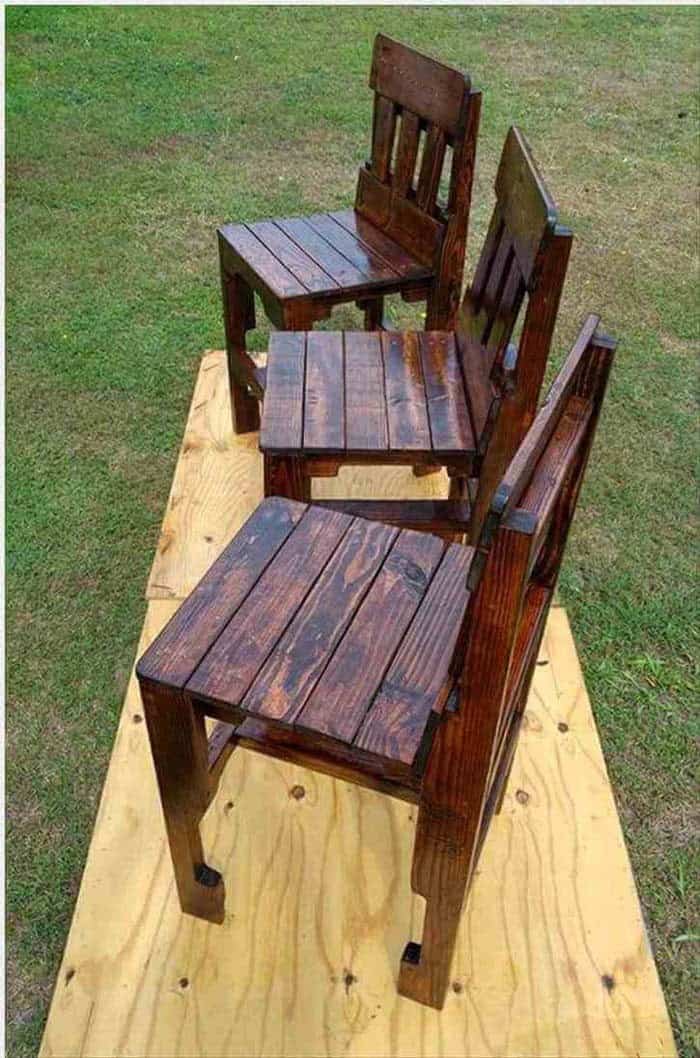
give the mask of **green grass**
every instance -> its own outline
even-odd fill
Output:
[[[697,13],[684,8],[383,8],[168,8],[15,7],[7,9],[8,933],[8,1054],[35,1054],[74,902],[127,677],[144,613],[143,593],[200,352],[222,344],[214,227],[222,221],[337,207],[351,203],[356,167],[366,156],[371,100],[366,84],[373,35],[381,29],[469,70],[485,95],[470,245],[473,260],[491,208],[491,185],[503,136],[512,120],[522,125],[577,240],[556,339],[558,358],[586,311],[598,310],[622,346],[560,588],[573,624],[680,1050],[689,1057],[700,1043],[694,1011],[698,950],[698,816],[692,742],[697,730],[694,456],[696,452],[693,343],[697,340]],[[331,324],[353,326],[360,317],[347,308]],[[398,303],[396,320],[417,321],[415,310]]]

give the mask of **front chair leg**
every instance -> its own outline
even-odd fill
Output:
[[[144,712],[158,783],[180,905],[184,912],[214,923],[222,923],[224,919],[224,886],[220,873],[205,863],[199,824],[210,800],[206,733],[203,716],[195,711],[181,692],[153,685],[142,679],[141,692]]]
[[[399,973],[398,990],[401,995],[437,1009],[443,1008],[449,984],[451,966],[468,878],[471,850],[466,840],[464,821],[447,810],[438,810],[421,801],[415,843],[412,876],[412,889],[426,899],[426,910],[421,944],[409,942],[403,954]]]
[[[311,499],[311,479],[309,475],[303,458],[295,456],[277,456],[264,453],[264,497],[277,496],[309,503]]]

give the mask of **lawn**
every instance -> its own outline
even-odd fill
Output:
[[[694,1001],[698,985],[697,711],[695,536],[697,273],[698,14],[689,8],[225,8],[14,7],[7,9],[7,490],[8,1053],[17,1058],[36,1053],[87,850],[90,832],[145,608],[144,590],[200,353],[223,344],[214,227],[222,222],[350,205],[357,167],[367,155],[371,97],[366,84],[373,35],[380,29],[468,70],[485,93],[468,261],[479,246],[492,205],[491,186],[504,134],[513,120],[522,125],[576,239],[555,345],[557,360],[586,312],[596,310],[621,343],[612,386],[560,587],[575,633],[680,1051],[689,1057],[700,1044]],[[420,323],[416,308],[393,305],[397,323]],[[331,325],[357,326],[360,314],[350,308],[336,313]]]

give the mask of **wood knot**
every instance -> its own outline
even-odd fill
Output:
[[[356,983],[357,983],[357,978],[350,970],[344,970],[343,981],[346,993],[349,994],[350,987]]]
[[[181,977],[178,983],[180,988],[184,990],[189,987],[189,979],[186,977]]]
[[[301,785],[296,784],[292,787],[289,792],[289,796],[297,800],[302,800],[305,796],[305,788]]]
[[[459,994],[463,993],[463,984],[459,981],[455,980],[452,984],[452,989],[454,993]]]
[[[557,727],[560,732],[564,733],[568,732],[569,729],[568,724],[562,721],[558,723]]]
[[[140,714],[134,714],[133,719],[133,723],[137,724],[141,723],[143,718]]]
[[[515,795],[516,799],[519,803],[523,805],[527,804],[530,798],[528,793],[522,789],[518,789]]]
[[[610,993],[614,990],[615,986],[615,981],[614,977],[608,974],[602,974],[601,979],[602,983],[607,992]]]

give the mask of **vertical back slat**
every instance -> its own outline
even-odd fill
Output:
[[[419,143],[420,129],[420,118],[409,111],[405,110],[402,113],[400,131],[392,181],[392,186],[396,194],[407,196],[412,191]]]
[[[434,209],[438,192],[444,159],[446,144],[446,138],[444,130],[434,124],[430,124],[427,134],[416,195],[417,205],[426,212],[432,213]]]
[[[387,183],[389,179],[394,140],[396,121],[396,107],[392,100],[380,95],[375,95],[372,146],[372,169],[376,177],[383,183]]]

